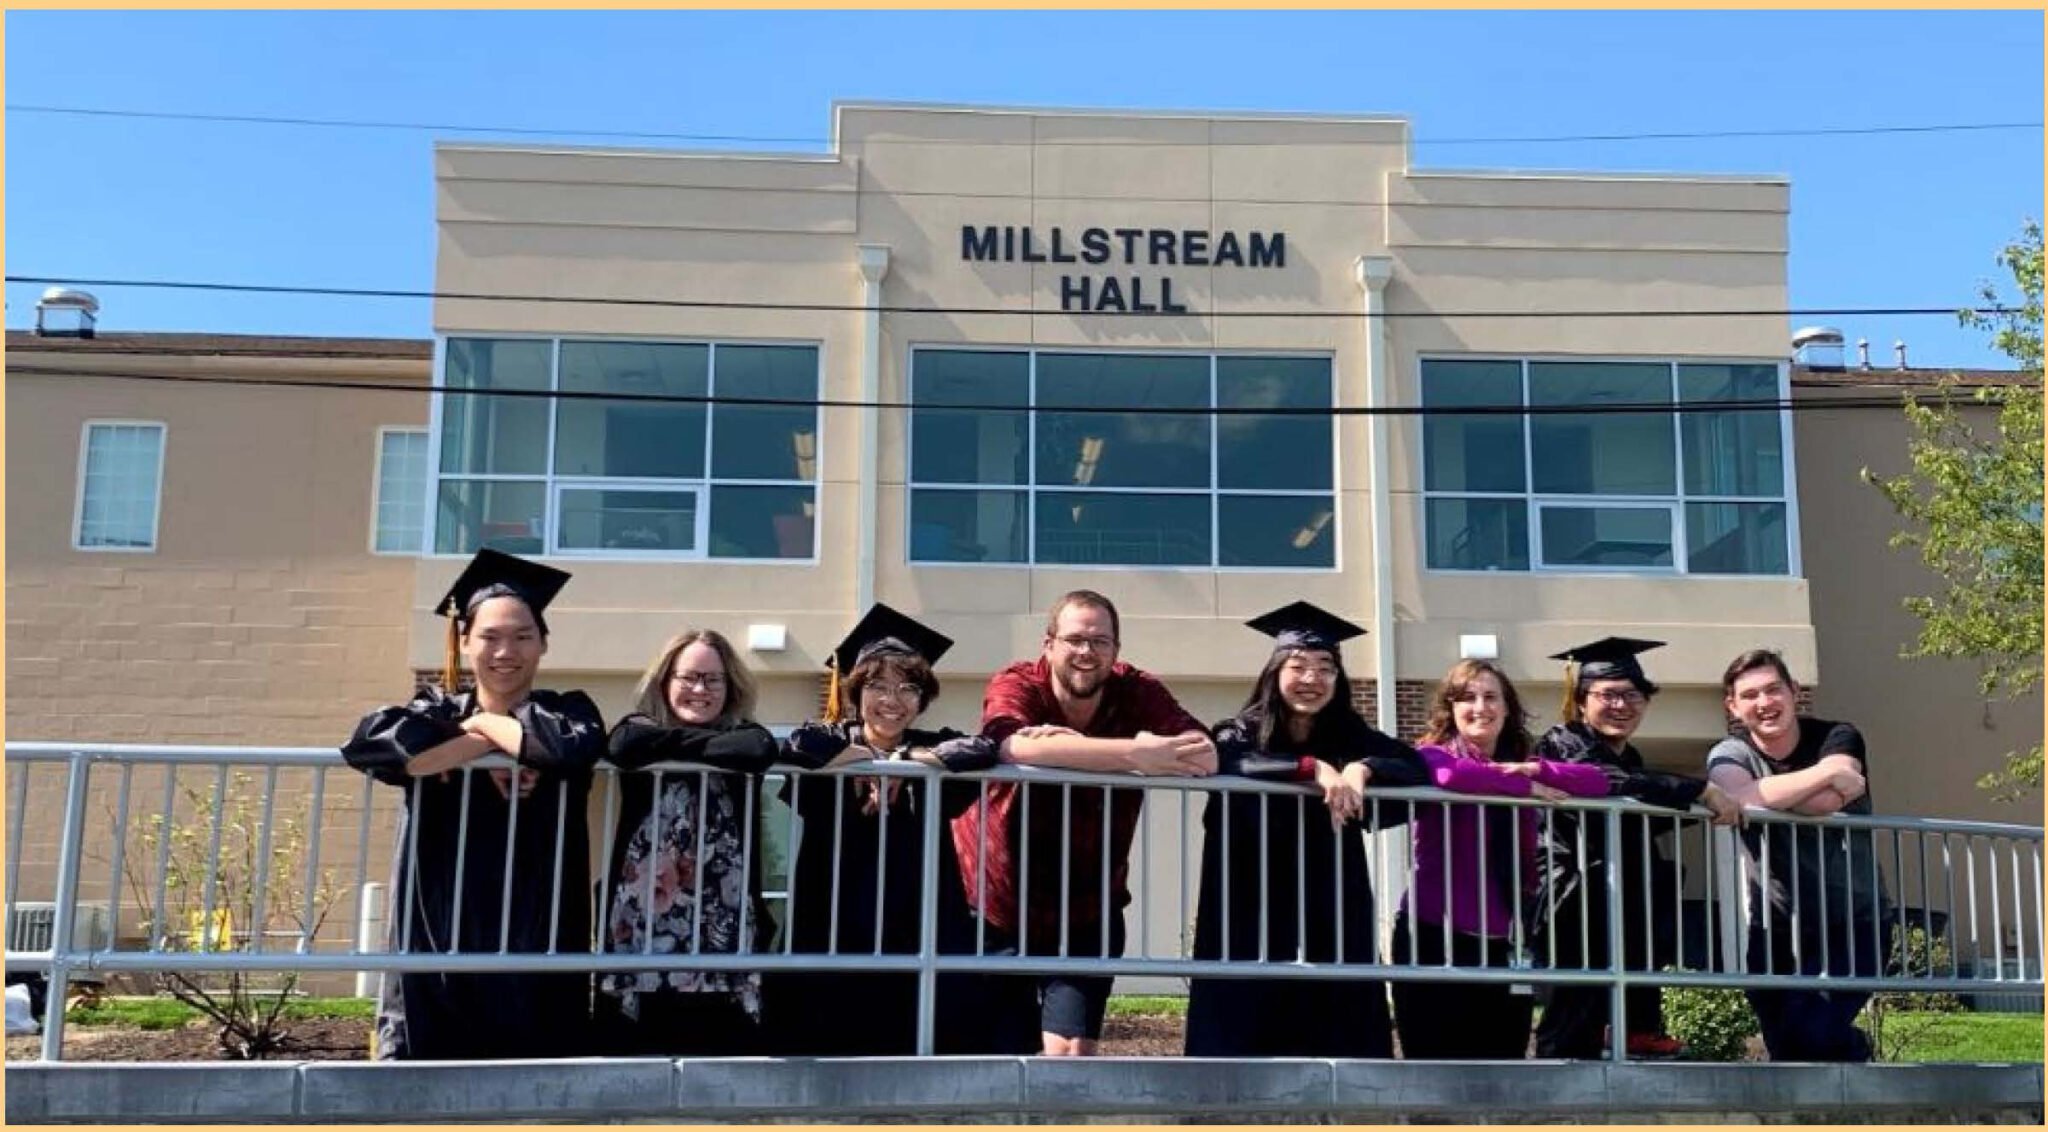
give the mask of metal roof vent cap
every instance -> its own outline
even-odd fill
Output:
[[[61,287],[51,287],[43,292],[36,305],[35,332],[37,336],[94,338],[99,301],[89,292]],[[53,314],[58,316],[53,322],[47,317]]]
[[[1791,338],[1795,363],[1811,370],[1844,370],[1844,336],[1840,330],[1832,327],[1816,326],[1799,329]]]

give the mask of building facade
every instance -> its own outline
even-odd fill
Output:
[[[956,638],[932,719],[972,727],[987,674],[1039,650],[1048,605],[1068,589],[1097,588],[1122,607],[1125,659],[1164,678],[1199,718],[1237,710],[1269,647],[1243,620],[1301,597],[1370,627],[1346,652],[1363,710],[1412,735],[1433,682],[1461,655],[1497,655],[1546,727],[1562,691],[1554,651],[1609,634],[1669,641],[1646,662],[1664,688],[1638,744],[1656,765],[1695,773],[1725,723],[1717,680],[1730,657],[1759,644],[1782,650],[1826,714],[1858,720],[1872,736],[1878,806],[1939,817],[2010,817],[1970,785],[2005,750],[2039,741],[2040,706],[1985,704],[1967,667],[1896,659],[1914,629],[1897,600],[1929,583],[1911,559],[1884,546],[1896,518],[1858,473],[1903,464],[1906,430],[1893,412],[1787,412],[1780,403],[1925,380],[1925,373],[1810,375],[1791,366],[1782,316],[1786,302],[1788,183],[1777,178],[1415,171],[1399,119],[1130,114],[842,105],[823,156],[445,145],[436,149],[437,293],[436,305],[431,343],[119,334],[84,340],[9,334],[8,736],[18,739],[325,745],[438,669],[444,628],[432,605],[478,546],[545,558],[576,575],[553,607],[546,684],[589,690],[610,720],[628,711],[644,664],[683,627],[720,629],[763,677],[762,721],[789,725],[817,713],[825,656],[868,603],[884,600]],[[1180,827],[1168,814],[1150,828],[1155,860],[1170,859]],[[1156,939],[1178,938],[1172,908],[1148,908]],[[48,872],[38,833],[27,841],[25,877]],[[54,779],[33,786],[29,813],[62,792]],[[382,861],[389,821],[364,824]]]

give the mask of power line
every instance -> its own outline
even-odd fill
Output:
[[[1685,414],[1709,412],[1822,412],[1879,409],[1898,411],[1908,395],[1813,399],[1721,400],[1555,405],[1253,407],[1231,406],[1123,406],[954,402],[941,403],[833,398],[790,398],[753,396],[634,393],[577,390],[485,389],[356,380],[264,378],[44,366],[32,364],[6,366],[8,376],[99,378],[178,384],[221,384],[242,387],[390,392],[461,397],[745,407],[870,409],[904,411],[1000,414],[1057,413],[1061,414],[1205,417],[1457,417],[1643,414]],[[2011,388],[2032,390],[2036,387],[2015,382]]]
[[[860,313],[1036,316],[1088,316],[1127,318],[1377,318],[1392,319],[1645,318],[1885,316],[1954,316],[1965,307],[1986,314],[2018,313],[2019,308],[1978,306],[1968,303],[1945,307],[1811,307],[1702,310],[1643,309],[1611,310],[1384,311],[1369,315],[1361,310],[1294,310],[1078,311],[1036,308],[879,305],[873,308],[857,303],[818,303],[515,294],[384,288],[257,284],[211,281],[92,278],[8,274],[6,283],[50,286],[151,289],[326,297],[570,304],[579,305],[825,313]]]
[[[528,137],[580,137],[651,141],[825,145],[850,148],[893,145],[958,145],[957,141],[911,138],[870,138],[854,143],[831,137],[688,132],[563,129],[390,120],[189,112],[42,104],[8,105],[8,112],[81,117],[315,128],[502,135]],[[1832,127],[1800,127],[1524,136],[1410,138],[1413,146],[1489,145],[1873,136],[2042,129],[2042,122],[1984,122]],[[976,139],[972,145],[1105,147],[1180,146],[1224,147],[1295,145],[1300,141],[1186,141],[1151,139],[1033,139]],[[1376,120],[1292,119],[1282,117],[1269,120],[1286,124],[1370,125]],[[1258,122],[1270,119],[1236,119],[1223,115],[1224,120]],[[1385,119],[1388,123],[1406,125],[1406,119]]]

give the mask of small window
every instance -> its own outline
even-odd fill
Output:
[[[373,552],[381,554],[419,554],[423,548],[426,510],[425,499],[428,468],[428,433],[421,429],[388,428],[379,430],[374,511]]]
[[[83,433],[74,547],[79,550],[147,552],[156,550],[166,426],[147,422],[88,422]]]

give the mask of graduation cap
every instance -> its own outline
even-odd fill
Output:
[[[543,637],[548,631],[543,612],[572,576],[568,573],[489,548],[480,549],[436,605],[436,614],[449,618],[443,687],[452,692],[458,680],[459,637],[463,626],[470,622],[478,605],[496,596],[513,596],[527,605]]]
[[[1602,679],[1625,679],[1647,694],[1654,693],[1658,688],[1646,675],[1637,658],[1638,654],[1664,647],[1665,642],[1618,637],[1608,637],[1552,655],[1552,659],[1566,662],[1564,719],[1574,722],[1578,717],[1579,691],[1585,681]]]
[[[875,656],[891,654],[920,657],[929,665],[935,665],[954,644],[953,640],[885,604],[876,603],[835,648],[828,662],[831,672],[826,708],[826,721],[835,723],[841,715],[840,680],[858,665]]]
[[[1336,653],[1342,642],[1365,634],[1367,630],[1305,601],[1296,601],[1246,622],[1248,626],[1275,639],[1276,649],[1314,649]]]

